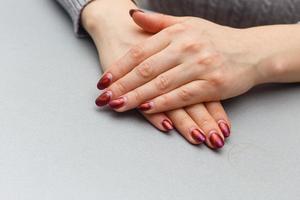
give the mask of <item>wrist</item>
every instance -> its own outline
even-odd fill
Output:
[[[128,27],[129,24],[133,24],[132,20],[128,13],[130,9],[134,9],[138,7],[130,0],[95,0],[85,7],[82,13],[81,22],[86,31],[92,36],[96,34],[99,36],[104,34],[109,35],[113,34],[117,30],[123,27]]]
[[[266,26],[250,28],[245,30],[245,38],[248,38],[249,42],[245,44],[246,48],[251,52],[253,62],[256,73],[256,84],[271,83],[285,82],[289,82],[290,78],[292,74],[290,67],[291,57],[291,53],[288,54],[284,52],[293,52],[293,49],[298,49],[300,44],[300,25],[275,25],[273,26]],[[285,55],[289,55],[289,57]]]
[[[280,83],[289,82],[293,79],[289,79],[288,77],[293,77],[294,75],[297,76],[297,72],[293,73],[289,73],[293,71],[290,67],[290,63],[288,62],[293,62],[292,58],[290,58],[287,56],[285,56],[285,52],[283,52],[271,56],[267,58],[260,63],[259,62],[258,68],[261,74],[260,83]],[[290,51],[288,55],[291,55]]]

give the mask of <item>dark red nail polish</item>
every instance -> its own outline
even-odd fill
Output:
[[[136,0],[131,0],[136,6],[138,4],[134,1]]]
[[[104,106],[109,103],[110,99],[111,99],[112,93],[111,91],[107,91],[103,93],[96,99],[96,102],[95,102],[97,106],[102,107],[100,106]]]
[[[226,138],[230,136],[230,132],[231,132],[229,127],[228,124],[223,121],[220,121],[218,124],[220,129],[222,132],[224,136],[225,138],[226,136]]]
[[[147,102],[142,104],[137,108],[141,111],[146,111],[150,110],[153,106],[153,102]]]
[[[173,130],[173,126],[172,122],[171,122],[168,120],[163,120],[162,125],[167,131]]]
[[[139,9],[130,9],[129,12],[130,16],[132,17],[135,12],[140,12],[144,13],[144,11]]]
[[[201,143],[205,142],[206,138],[203,132],[202,132],[198,129],[194,129],[191,133],[192,138],[196,141]]]
[[[111,84],[112,80],[112,74],[110,73],[108,73],[104,75],[100,80],[97,85],[97,88],[101,90],[105,89],[106,88]]]
[[[224,146],[224,142],[222,138],[220,138],[222,137],[218,135],[217,132],[212,132],[211,134],[210,132],[209,139],[209,140],[211,144],[213,147],[213,148],[218,149],[223,147]]]
[[[109,106],[113,109],[118,109],[124,106],[125,102],[125,97],[121,97],[119,98],[114,100],[110,102],[109,101]]]

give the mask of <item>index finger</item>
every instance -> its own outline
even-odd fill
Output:
[[[122,57],[113,64],[112,65],[104,74],[100,80],[97,85],[98,89],[102,90],[106,88],[112,83],[119,79],[128,73],[143,61],[153,55],[159,52],[168,46],[170,42],[170,36],[169,38],[165,31],[162,31],[154,35],[143,42],[134,46]]]

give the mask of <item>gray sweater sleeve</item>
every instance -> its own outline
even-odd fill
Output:
[[[297,23],[300,19],[300,0],[244,0],[183,0],[136,0],[136,3],[140,6],[155,11],[173,15],[191,15],[204,18],[220,24],[239,28],[262,25],[276,24]],[[80,18],[81,12],[86,5],[93,0],[57,0],[65,9],[71,17],[74,25],[75,33],[79,36],[85,35],[85,32],[80,23]]]
[[[300,21],[300,0],[139,0],[150,9],[158,12],[162,12],[167,14],[183,16],[184,15],[191,15],[203,18],[224,25],[240,28],[263,25],[280,24],[293,24]]]
[[[73,22],[74,28],[75,33],[79,36],[83,36],[86,35],[86,34],[80,23],[80,19],[81,13],[84,7],[93,0],[57,0],[68,13],[71,18]]]

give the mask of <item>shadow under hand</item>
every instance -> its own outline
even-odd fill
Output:
[[[125,118],[131,120],[129,121],[134,121],[136,123],[143,123],[147,124],[148,123],[144,117],[136,110],[132,110],[125,112],[121,113],[113,111],[113,110],[108,107],[104,107],[102,108],[97,108],[96,112],[97,111],[99,113],[105,113],[105,115],[109,115],[112,118],[118,120],[124,119]]]
[[[267,101],[271,102],[280,97],[284,98],[285,97],[292,94],[298,94],[300,91],[300,84],[296,83],[291,83],[289,84],[266,84],[255,87],[248,92],[240,96],[236,97],[223,101],[223,104],[226,109],[230,112],[230,111],[239,109],[246,104],[252,102],[252,101],[256,101],[256,103]]]

